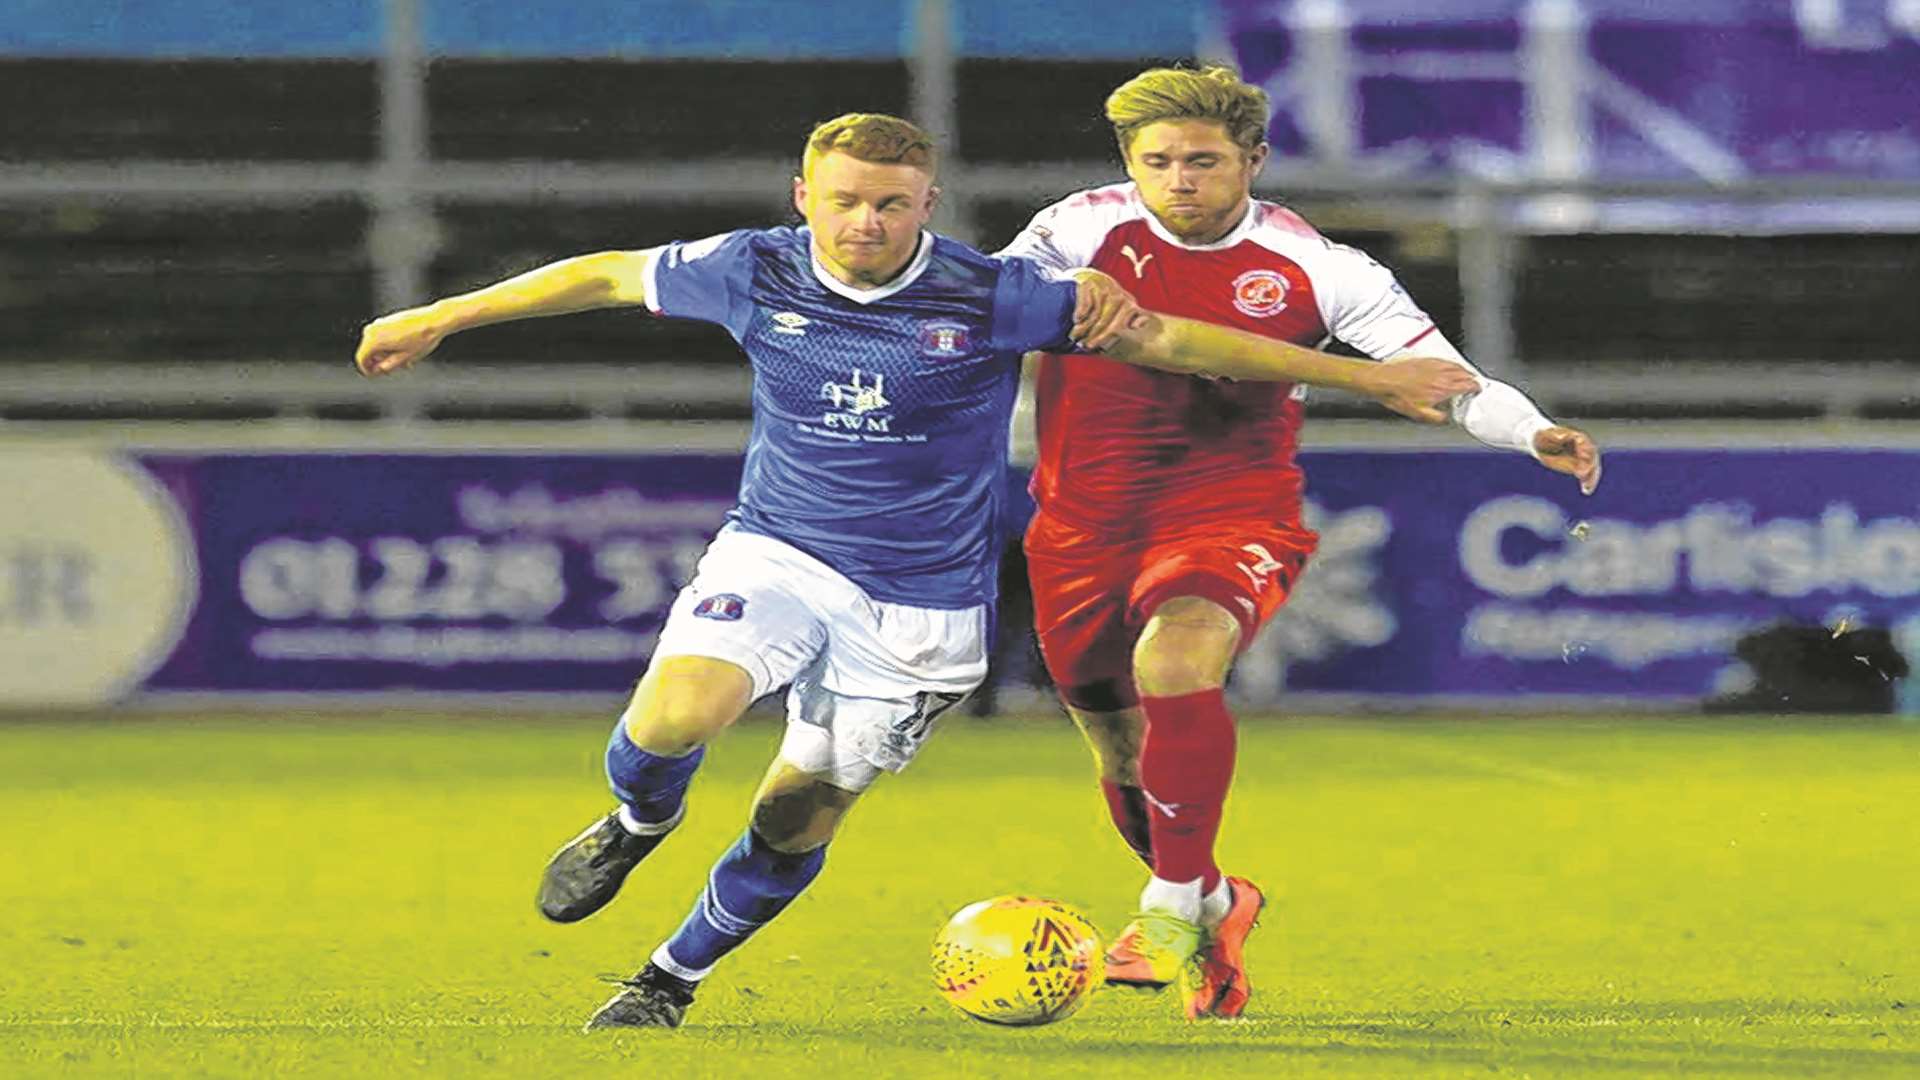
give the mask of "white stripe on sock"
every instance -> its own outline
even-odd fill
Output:
[[[701,897],[702,915],[711,926],[725,934],[738,937],[748,937],[763,925],[740,917],[726,910],[718,897],[716,882],[711,878]]]
[[[691,982],[698,982],[710,974],[713,968],[697,969],[686,967],[675,960],[669,951],[666,943],[662,943],[653,953],[650,960],[656,967],[681,979]]]
[[[635,816],[630,806],[623,804],[618,808],[618,819],[623,828],[631,835],[640,836],[655,836],[664,834],[678,826],[685,816],[686,806],[684,802],[671,818],[663,822],[643,822]]]

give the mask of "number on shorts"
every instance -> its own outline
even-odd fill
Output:
[[[1242,545],[1241,550],[1248,552],[1254,557],[1255,561],[1251,566],[1244,562],[1235,564],[1248,576],[1253,587],[1257,590],[1264,589],[1268,576],[1276,571],[1284,571],[1284,564],[1276,559],[1264,545],[1256,543]],[[1284,584],[1285,576],[1283,572],[1281,576]]]
[[[924,739],[937,719],[964,700],[968,695],[963,693],[922,692],[916,696],[916,706],[913,713],[895,722],[892,729],[895,736],[911,743],[916,743]]]

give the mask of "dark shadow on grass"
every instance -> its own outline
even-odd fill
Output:
[[[1751,1075],[1803,1076],[1824,1071],[1849,1076],[1870,1072],[1920,1076],[1920,1051],[1838,1046],[1769,1046],[1739,1041],[1747,1027],[1774,1031],[1791,1024],[1838,1039],[1868,1040],[1876,1028],[1863,1024],[1822,1028],[1811,1015],[1829,1008],[1836,1016],[1867,1016],[1867,1009],[1837,1003],[1725,1000],[1580,1006],[1557,1002],[1511,1002],[1457,1009],[1389,1013],[1260,1017],[1248,1023],[1213,1026],[1214,1039],[1194,1037],[1205,1030],[1171,1025],[1154,1032],[1136,1026],[1118,1037],[1090,1039],[1074,1028],[998,1029],[954,1027],[951,1016],[933,1016],[896,1026],[903,1049],[917,1042],[929,1050],[963,1048],[972,1060],[1006,1057],[1035,1068],[1049,1061],[1081,1061],[1093,1045],[1103,1054],[1194,1055],[1251,1065],[1260,1055],[1358,1069],[1367,1061],[1439,1066],[1521,1068],[1551,1074],[1741,1073]],[[867,1043],[887,1035],[819,1024],[782,1024],[780,1036]],[[1674,1024],[1699,1034],[1696,1039],[1675,1038]],[[1889,1013],[1888,1030],[1914,1027]],[[744,1033],[745,1024],[727,1033]],[[976,1037],[991,1029],[993,1038]]]
[[[1598,1030],[1630,1030],[1638,1026],[1705,1023],[1735,1027],[1745,1024],[1812,1023],[1815,1012],[1828,1017],[1850,1016],[1865,1019],[1888,1008],[1889,1003],[1817,1000],[1793,1001],[1742,999],[1643,1001],[1609,1004],[1570,1004],[1564,1001],[1500,1001],[1448,1009],[1323,1015],[1297,1013],[1272,1016],[1267,1019],[1307,1028],[1330,1030],[1364,1030],[1371,1027],[1422,1028],[1505,1025],[1516,1028],[1566,1026]],[[1913,1026],[1920,1018],[1908,1021],[1900,1011],[1885,1011],[1886,1022],[1897,1027]]]

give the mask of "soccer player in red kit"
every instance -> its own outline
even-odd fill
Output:
[[[1036,383],[1039,456],[1032,489],[1038,508],[1026,539],[1040,645],[1058,691],[1092,746],[1114,825],[1152,871],[1136,919],[1116,938],[1108,957],[1108,981],[1157,989],[1178,981],[1188,1017],[1240,1015],[1249,996],[1241,949],[1265,898],[1252,881],[1222,875],[1212,852],[1234,764],[1235,728],[1222,691],[1234,659],[1283,603],[1315,548],[1316,536],[1301,523],[1303,476],[1294,459],[1304,407],[1300,388],[1283,383],[1242,383],[1136,368],[1094,354],[1043,356]],[[1267,158],[1267,96],[1226,68],[1149,70],[1115,90],[1106,104],[1132,182],[1082,191],[1040,212],[1003,253],[1034,258],[1061,272],[1090,267],[1112,276],[1143,306],[1311,347],[1335,338],[1381,361],[1440,356],[1473,370],[1384,268],[1360,251],[1330,242],[1291,209],[1251,198],[1251,185]],[[1521,392],[1475,372],[1478,389],[1451,400],[1450,416],[1484,444],[1528,453],[1592,491],[1600,476],[1599,453],[1588,436],[1547,419]]]

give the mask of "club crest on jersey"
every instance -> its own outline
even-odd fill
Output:
[[[701,599],[692,611],[695,616],[720,621],[738,621],[743,617],[747,601],[738,595],[721,593]]]
[[[1288,281],[1278,272],[1268,269],[1256,269],[1241,274],[1233,280],[1234,306],[1239,311],[1252,317],[1268,317],[1286,308],[1286,296],[1289,289]]]
[[[933,356],[951,358],[967,355],[970,344],[970,331],[965,324],[949,321],[936,321],[922,324],[920,328],[920,341],[923,354]]]

